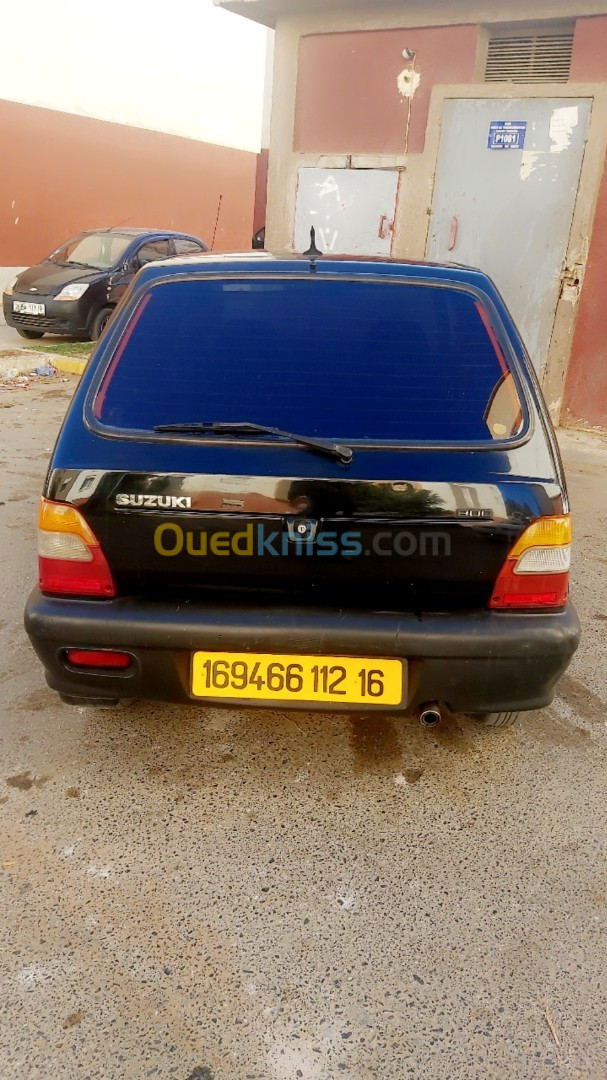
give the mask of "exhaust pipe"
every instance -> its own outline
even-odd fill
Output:
[[[429,701],[420,706],[419,715],[422,726],[429,728],[437,726],[441,721],[442,716],[439,702],[433,701]]]

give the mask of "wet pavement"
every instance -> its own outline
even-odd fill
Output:
[[[0,957],[0,1076],[5,1080],[116,1080],[151,1077],[185,1080],[282,1080],[472,1078],[605,1077],[607,898],[607,509],[604,502],[607,448],[590,435],[563,436],[575,521],[574,591],[584,626],[583,644],[550,709],[525,716],[518,729],[489,732],[459,718],[428,732],[412,718],[207,710],[141,704],[117,713],[65,707],[48,688],[21,626],[22,604],[35,577],[34,510],[54,437],[75,380],[4,391],[0,397],[1,678],[0,879],[2,946]]]

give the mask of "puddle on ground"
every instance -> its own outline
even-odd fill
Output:
[[[402,774],[404,779],[407,783],[413,784],[419,781],[424,772],[422,767],[412,767],[404,769]]]
[[[13,788],[23,791],[29,791],[34,787],[38,789],[42,788],[51,778],[50,776],[34,776],[28,771],[6,778],[6,783]]]
[[[349,741],[357,763],[362,768],[389,768],[401,760],[402,752],[398,732],[394,721],[384,714],[374,713],[372,714],[356,714],[348,716],[349,732]]]
[[[78,1011],[69,1015],[66,1019],[62,1025],[63,1029],[68,1029],[79,1024],[85,1018],[86,1014],[82,1009]]]
[[[583,719],[591,723],[605,723],[607,719],[607,705],[594,692],[590,690],[581,682],[570,675],[565,675],[560,681],[557,688],[557,695],[561,698]]]
[[[448,750],[455,750],[459,753],[469,753],[474,749],[473,740],[473,732],[476,722],[471,719],[464,720],[461,727],[454,715],[444,711],[440,724],[431,729],[427,729],[427,734],[436,745]]]
[[[551,708],[546,708],[537,714],[537,718],[533,726],[533,733],[536,739],[549,746],[571,748],[578,748],[591,742],[591,733],[584,728],[572,726],[562,721]]]
[[[58,703],[58,697],[54,692],[47,688],[43,688],[31,692],[17,701],[14,706],[17,711],[22,712],[39,712],[45,709],[50,705]]]
[[[45,399],[54,398],[64,398],[72,396],[72,392],[70,388],[66,387],[62,388],[47,390],[45,394]]]

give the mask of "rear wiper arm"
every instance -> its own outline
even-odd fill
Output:
[[[207,423],[183,423],[158,425],[153,429],[157,432],[207,435],[261,435],[266,434],[285,439],[307,448],[314,452],[338,459],[342,464],[350,464],[353,458],[353,452],[350,447],[328,440],[301,435],[278,428],[250,422],[211,422]]]

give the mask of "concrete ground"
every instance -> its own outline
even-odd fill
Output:
[[[2,640],[1,907],[2,913],[0,1071],[3,1080],[117,1080],[152,1077],[186,1080],[346,1080],[596,1078],[606,1077],[607,851],[607,529],[605,444],[588,436],[563,436],[575,517],[574,593],[584,624],[583,643],[551,709],[527,715],[517,729],[492,733],[461,721],[427,732],[413,719],[187,709],[141,704],[118,714],[65,707],[48,688],[22,629],[22,604],[35,578],[34,517],[49,453],[74,382],[51,379],[0,394]]]
[[[73,340],[73,339],[46,334],[42,339],[36,340],[30,343],[27,339],[22,338],[15,329],[2,322],[0,324],[0,359],[5,351],[14,351],[27,350],[30,344],[53,344]]]
[[[13,328],[7,326],[5,322],[0,321],[0,349],[4,350],[5,349],[18,348],[23,346],[25,342]]]

